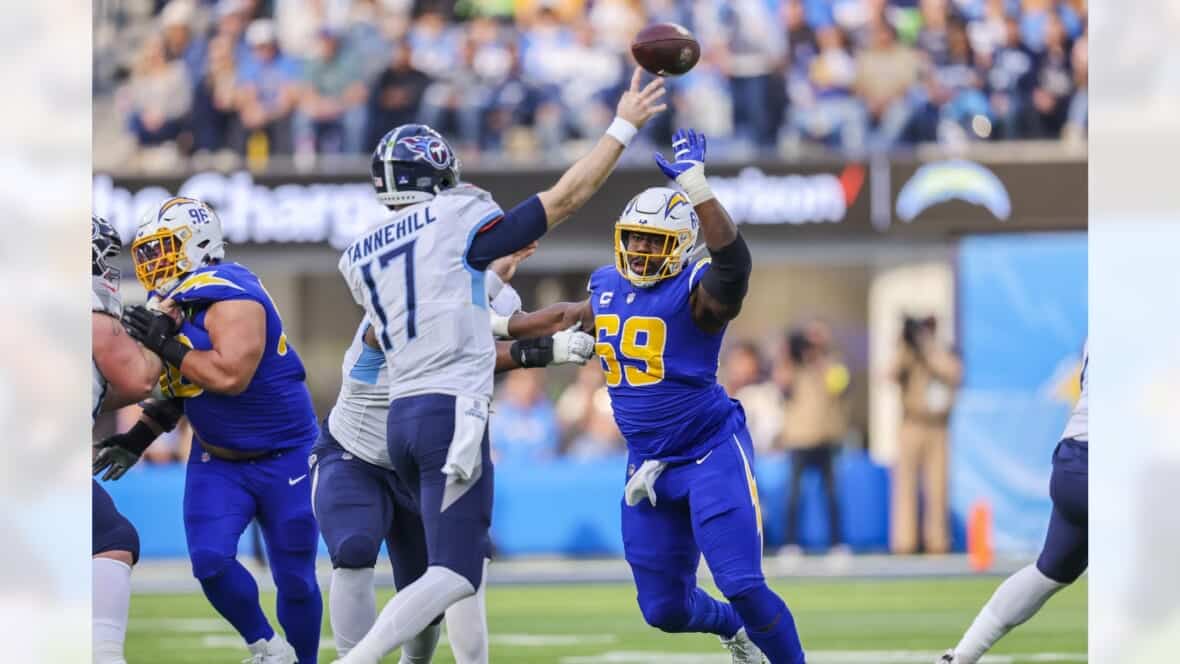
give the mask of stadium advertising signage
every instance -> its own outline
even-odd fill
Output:
[[[844,239],[899,235],[945,236],[952,233],[1086,227],[1086,163],[1061,164],[987,164],[957,160],[872,168],[859,163],[799,166],[764,164],[710,168],[710,182],[717,197],[752,239]],[[237,244],[311,243],[343,248],[365,229],[378,222],[385,212],[374,196],[366,173],[282,176],[239,173],[200,172],[184,178],[125,178],[96,173],[93,184],[93,212],[111,220],[126,239],[132,237],[140,215],[154,203],[173,194],[195,197],[210,203],[219,213],[227,240]],[[553,239],[572,241],[604,237],[628,200],[643,188],[668,184],[655,169],[619,170],[571,222],[556,229]],[[487,189],[506,207],[551,186],[560,174],[556,171],[467,172],[468,179]]]
[[[890,169],[890,186],[892,205],[890,231],[898,233],[928,233],[932,228],[948,233],[1083,229],[1088,225],[1087,162],[1078,161],[987,164],[960,159],[951,159],[917,164],[894,164]]]

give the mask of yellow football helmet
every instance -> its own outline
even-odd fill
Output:
[[[616,269],[636,287],[649,287],[680,272],[696,243],[699,225],[699,221],[691,203],[681,191],[667,187],[652,187],[641,192],[629,202],[615,226]],[[647,241],[646,246],[628,247],[631,234],[641,234]]]
[[[203,202],[192,198],[172,197],[149,209],[141,219],[131,250],[137,278],[145,289],[165,295],[180,282],[181,277],[204,265],[224,258],[224,242],[220,220],[210,207]]]

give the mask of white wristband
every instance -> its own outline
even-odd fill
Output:
[[[489,312],[491,326],[493,335],[498,338],[511,338],[508,331],[510,316],[503,316],[493,311]]]
[[[694,206],[714,198],[713,194],[705,176],[703,164],[698,163],[679,175],[676,180]]]
[[[611,124],[606,130],[606,134],[612,137],[626,147],[638,132],[638,128],[623,118],[616,116]]]

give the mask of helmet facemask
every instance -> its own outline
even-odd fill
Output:
[[[103,281],[112,292],[118,290],[121,275],[121,271],[114,263],[122,248],[122,241],[114,227],[105,220],[92,215],[92,277]]]
[[[683,261],[691,246],[691,233],[618,223],[615,228],[616,268],[634,285],[640,287],[649,287],[662,280],[677,275],[683,266]],[[650,250],[645,251],[637,251],[629,249],[629,244],[632,234],[641,234],[648,237]]]
[[[146,290],[159,292],[168,290],[167,286],[195,268],[188,259],[185,246],[192,233],[186,228],[171,229],[162,228],[155,233],[139,238],[132,244],[131,251],[137,279]]]

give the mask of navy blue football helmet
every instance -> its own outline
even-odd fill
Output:
[[[373,153],[371,163],[371,173],[378,200],[387,206],[409,205],[430,200],[441,191],[459,183],[460,164],[457,156],[449,144],[437,131],[423,124],[406,124],[394,128],[380,140]]]
[[[117,231],[112,224],[102,218],[92,215],[92,276],[103,278],[117,287],[120,275],[120,270],[114,263],[122,248],[122,241]]]

